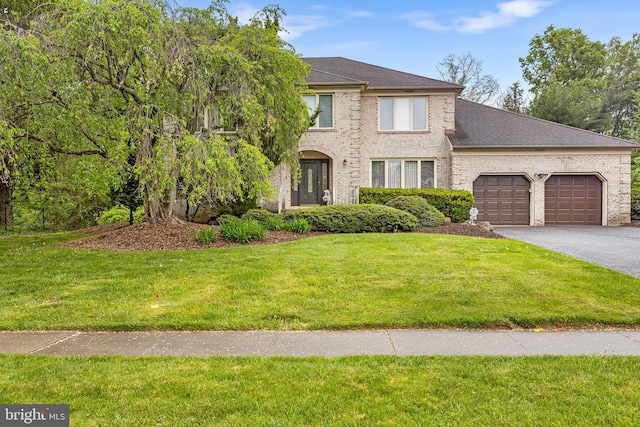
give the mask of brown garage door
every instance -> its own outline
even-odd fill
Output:
[[[518,175],[513,176],[509,175],[498,176],[490,175],[481,175],[474,181],[473,188],[473,192],[475,200],[475,207],[479,210],[478,220],[483,221],[488,221],[492,224],[499,225],[529,225],[530,221],[529,208],[530,192],[529,194],[530,183],[524,176]]]
[[[602,183],[595,175],[576,175],[572,176],[560,175],[552,175],[545,183],[545,224],[554,225],[602,225]]]

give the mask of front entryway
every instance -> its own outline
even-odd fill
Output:
[[[304,159],[300,160],[301,176],[300,183],[294,189],[294,196],[292,201],[294,205],[310,205],[323,204],[322,198],[324,194],[324,190],[329,189],[329,159]]]

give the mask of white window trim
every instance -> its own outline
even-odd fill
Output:
[[[429,128],[429,96],[425,95],[419,95],[415,96],[378,96],[378,131],[381,132],[427,132]],[[399,98],[409,99],[409,103],[410,111],[409,115],[410,123],[410,129],[406,129],[400,130],[396,129],[397,125],[396,118],[397,120],[396,109],[396,103]],[[413,129],[413,98],[425,98],[425,129]],[[380,100],[383,99],[393,99],[393,125],[394,129],[381,129],[381,109]]]
[[[384,162],[384,169],[385,173],[384,177],[385,183],[385,187],[374,187],[377,188],[396,188],[394,187],[389,187],[388,161],[401,161],[401,186],[398,188],[405,189],[405,162],[417,161],[418,163],[417,171],[418,175],[417,177],[419,186],[417,187],[410,187],[420,189],[421,175],[421,162],[425,161],[428,162],[433,162],[434,166],[434,171],[433,178],[434,182],[432,188],[437,188],[437,160],[433,158],[370,158],[369,184],[372,189],[373,187],[373,169],[372,162]]]
[[[319,116],[318,116],[314,125],[309,127],[309,130],[330,130],[335,128],[335,93],[327,93],[318,92],[310,94],[304,94],[304,96],[315,96],[315,104],[317,109],[320,101],[318,97],[325,95],[331,96],[331,102],[332,108],[331,115],[331,119],[332,127],[320,127],[319,122]],[[311,115],[316,111],[310,111]]]

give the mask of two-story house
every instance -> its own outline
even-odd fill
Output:
[[[314,94],[304,97],[311,110],[321,110],[315,124],[302,138],[300,149],[301,180],[295,185],[285,164],[276,168],[271,179],[278,191],[277,199],[268,204],[270,208],[289,209],[296,206],[319,205],[328,189],[331,204],[358,204],[359,189],[364,187],[461,189],[473,192],[480,219],[496,224],[544,225],[549,224],[581,224],[618,225],[630,222],[630,155],[638,144],[458,99],[463,87],[428,78],[338,57],[303,59],[312,67],[307,81]]]

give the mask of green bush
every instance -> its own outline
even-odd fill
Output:
[[[209,243],[213,242],[217,238],[217,234],[216,230],[212,227],[206,227],[208,228],[203,228],[199,230],[196,234],[196,240],[197,240],[203,243]]]
[[[464,190],[449,190],[436,188],[424,189],[395,189],[373,188],[360,188],[360,203],[367,204],[374,203],[383,205],[394,198],[402,196],[418,196],[423,198],[431,205],[448,217],[454,222],[463,222],[469,219],[469,211],[473,206],[474,200],[472,192]]]
[[[636,187],[631,189],[631,218],[635,220],[640,220],[640,187]]]
[[[345,233],[378,232],[410,231],[416,228],[417,218],[409,213],[381,205],[360,204],[362,205],[334,205],[323,207],[290,211],[283,213],[285,220],[292,220],[298,218],[304,218],[308,223],[311,230]]]
[[[241,218],[245,220],[252,219],[257,221],[262,222],[268,219],[276,218],[278,215],[267,210],[263,209],[252,209],[243,214]]]
[[[306,233],[310,231],[310,226],[308,222],[303,218],[295,218],[286,223],[286,230],[296,233],[302,234]]]
[[[389,201],[384,205],[397,209],[408,212],[415,216],[418,220],[417,227],[433,227],[442,226],[444,223],[444,215],[434,207],[427,203],[424,198],[417,196],[400,196]]]
[[[112,207],[112,208],[101,213],[97,221],[98,225],[117,223],[128,222],[130,217],[130,210],[123,206],[120,205]],[[138,207],[134,212],[134,223],[140,223],[144,217],[144,207]]]
[[[273,217],[268,217],[261,221],[258,221],[268,230],[278,231],[287,229],[287,225],[281,217],[275,216]]]
[[[223,214],[216,218],[216,220],[217,224],[221,226],[230,222],[237,222],[241,220],[239,217],[229,214]]]
[[[221,225],[220,229],[222,237],[226,240],[239,242],[242,243],[247,243],[254,240],[263,240],[266,236],[266,230],[262,224],[254,220],[251,219],[247,220],[243,220],[231,221]]]

